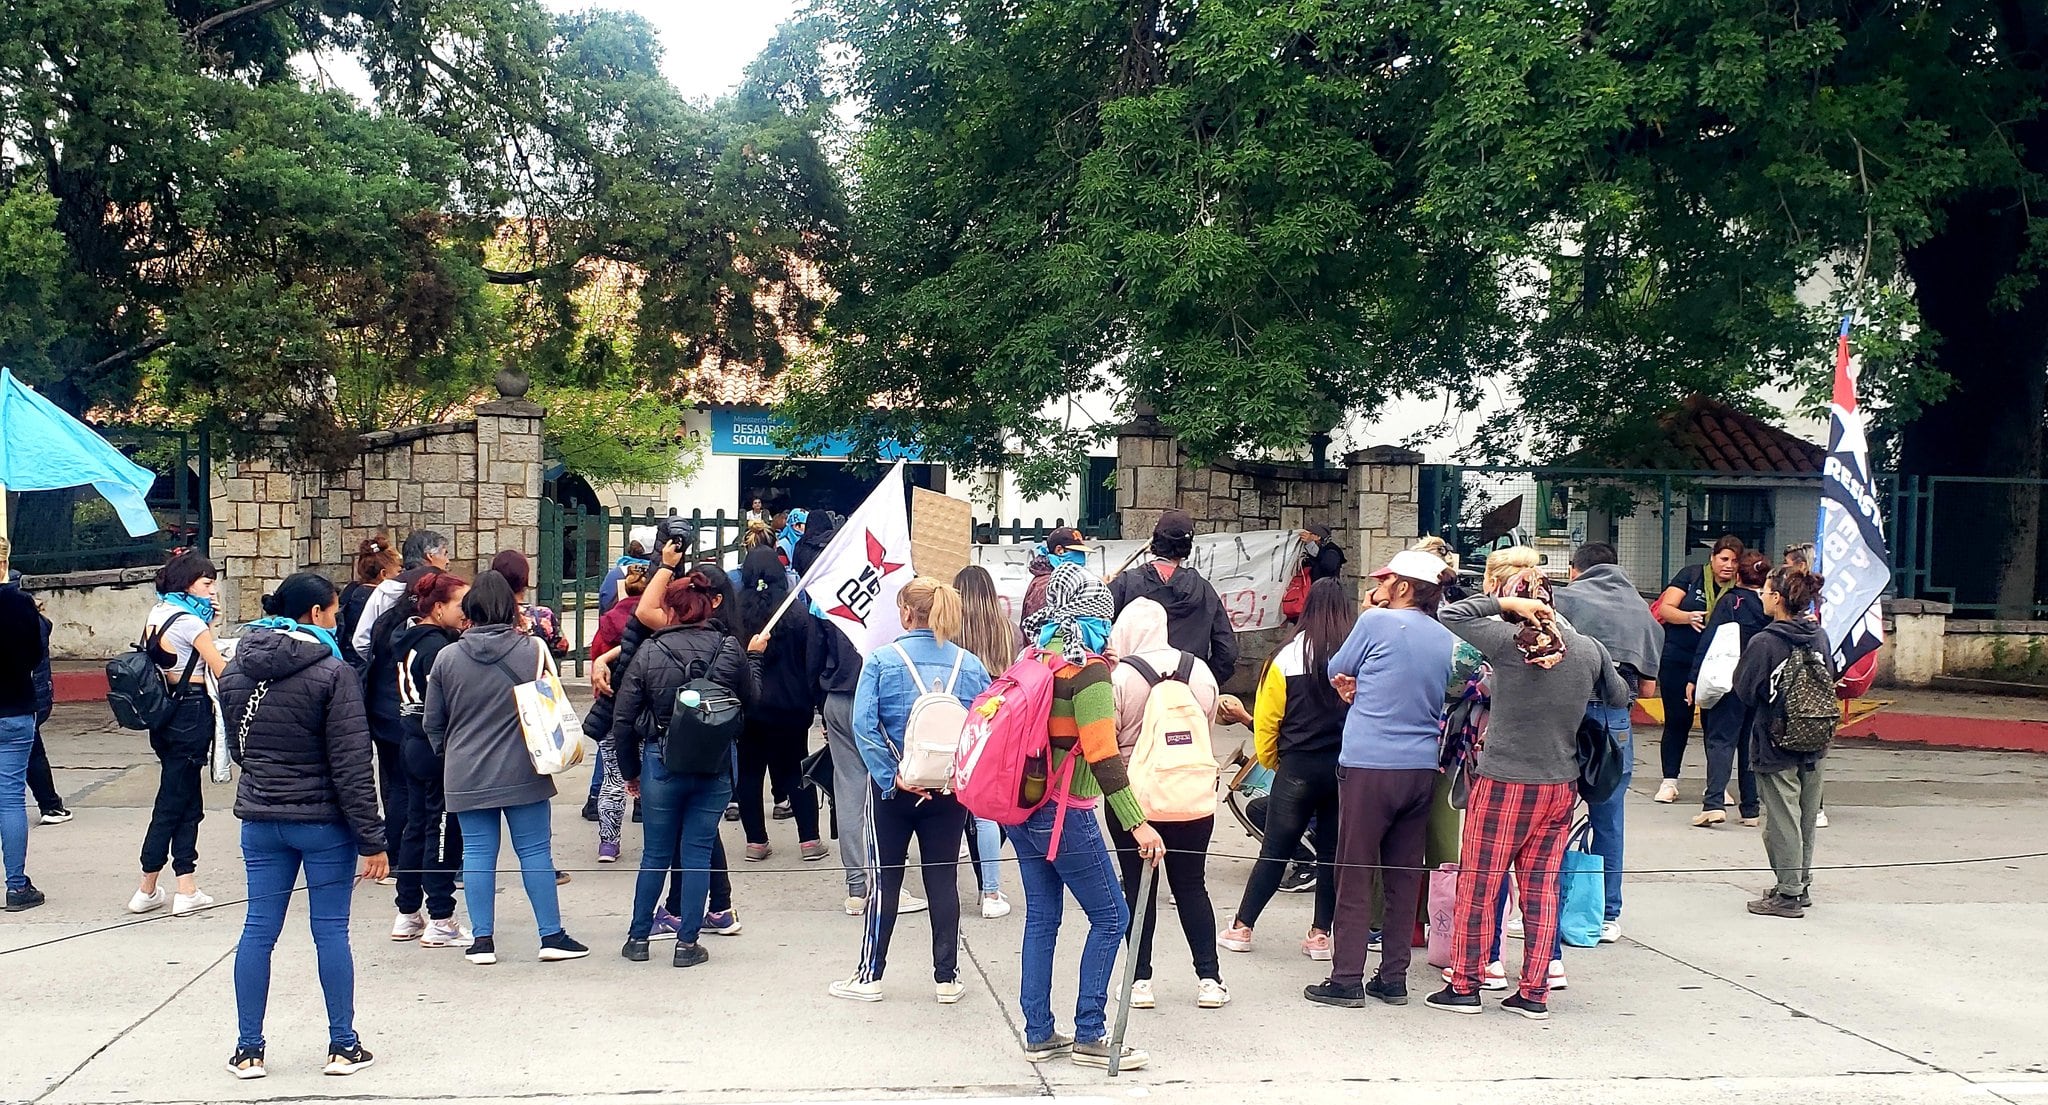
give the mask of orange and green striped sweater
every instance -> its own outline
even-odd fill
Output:
[[[1130,785],[1128,773],[1118,745],[1114,693],[1110,670],[1103,660],[1093,657],[1083,666],[1074,665],[1055,652],[1046,659],[1055,677],[1049,724],[1052,777],[1057,777],[1061,765],[1078,744],[1083,762],[1075,765],[1070,794],[1077,798],[1103,797],[1123,828],[1129,831],[1146,820]]]

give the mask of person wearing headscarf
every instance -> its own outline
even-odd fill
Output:
[[[1332,541],[1332,530],[1327,524],[1311,523],[1300,530],[1302,567],[1307,571],[1310,581],[1338,577],[1346,560],[1344,550]]]
[[[1489,724],[1468,799],[1454,920],[1451,980],[1445,988],[1427,999],[1430,1005],[1452,1012],[1477,1013],[1486,955],[1498,932],[1497,900],[1509,866],[1514,868],[1522,903],[1526,949],[1555,948],[1561,900],[1559,871],[1577,795],[1577,730],[1591,700],[1624,707],[1633,697],[1601,643],[1579,633],[1555,614],[1550,583],[1539,569],[1522,569],[1492,585],[1493,594],[1452,604],[1440,612],[1443,625],[1480,649],[1494,670]],[[1549,962],[1540,952],[1524,956],[1519,989],[1502,1007],[1534,1020],[1548,1018]]]
[[[1186,939],[1193,953],[1198,1008],[1221,1008],[1231,997],[1221,978],[1211,897],[1206,884],[1206,860],[1215,822],[1214,815],[1191,820],[1151,822],[1169,849],[1164,861],[1165,874]],[[1128,762],[1143,731],[1147,707],[1155,686],[1140,665],[1156,676],[1172,679],[1187,655],[1168,643],[1166,610],[1154,601],[1142,599],[1129,604],[1114,622],[1109,648],[1116,660],[1112,675],[1116,706],[1119,749]],[[1131,1002],[1133,1008],[1154,1008],[1152,957],[1158,889],[1156,881],[1144,909]],[[1127,907],[1137,912],[1143,863],[1134,837],[1113,821],[1109,827],[1123,880]],[[1202,713],[1214,722],[1220,691],[1206,666],[1191,658],[1186,683]]]
[[[784,524],[777,538],[777,548],[785,565],[793,564],[797,545],[805,535],[809,516],[808,511],[802,508],[792,508],[785,517]]]
[[[1006,829],[1017,856],[1026,902],[1020,1003],[1025,1021],[1025,1055],[1033,1063],[1069,1054],[1077,1064],[1107,1068],[1111,1055],[1105,1016],[1111,971],[1128,922],[1127,908],[1094,811],[1097,800],[1106,801],[1112,818],[1132,835],[1142,861],[1156,863],[1164,856],[1164,842],[1146,820],[1131,787],[1117,738],[1117,711],[1110,669],[1101,656],[1111,632],[1112,601],[1104,583],[1079,565],[1061,564],[1048,580],[1046,605],[1021,627],[1042,652],[1032,653],[1052,671],[1055,683],[1047,731],[1051,742],[1047,800],[1023,824]],[[1073,1036],[1058,1033],[1051,1003],[1053,957],[1066,892],[1071,892],[1088,917],[1089,930],[1082,954]],[[1145,1053],[1126,1046],[1121,1050],[1120,1069],[1136,1070],[1150,1061]]]
[[[1085,566],[1088,549],[1081,534],[1070,526],[1051,530],[1044,541],[1034,547],[1028,566],[1031,575],[1021,607],[1020,620],[1030,618],[1044,607],[1045,593],[1054,569],[1060,564],[1069,563]]]

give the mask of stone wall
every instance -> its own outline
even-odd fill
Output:
[[[349,578],[359,542],[383,530],[399,543],[415,528],[437,529],[452,538],[456,564],[467,574],[482,570],[497,550],[514,548],[535,556],[539,542],[539,499],[542,473],[541,408],[520,398],[503,398],[477,406],[475,419],[365,434],[359,459],[342,471],[292,471],[265,457],[228,463],[213,481],[211,553],[223,569],[222,606],[230,622],[260,617],[260,596],[292,572],[311,567],[339,580]]]

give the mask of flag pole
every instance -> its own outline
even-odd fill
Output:
[[[798,581],[762,629],[761,634],[771,634],[775,627],[793,604],[795,600],[810,582],[810,573],[806,572]],[[900,458],[891,469],[890,476],[896,477],[899,490],[902,484],[901,472],[905,464]],[[847,531],[843,529],[833,534],[832,542],[827,545],[826,552],[830,551],[831,544],[840,540]],[[813,571],[817,567],[814,560]],[[885,483],[890,477],[884,477]],[[820,559],[825,559],[821,553]]]

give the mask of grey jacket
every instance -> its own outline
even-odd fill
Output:
[[[449,813],[525,805],[553,798],[557,792],[553,778],[536,772],[521,731],[513,694],[514,685],[534,679],[544,645],[514,627],[492,625],[472,629],[437,655],[426,689],[424,731],[431,746],[444,760],[445,807]]]
[[[1577,630],[1601,642],[1615,664],[1633,668],[1638,678],[1654,679],[1659,671],[1664,635],[1646,601],[1618,565],[1604,564],[1590,568],[1556,594],[1555,609]]]
[[[1628,706],[1633,692],[1616,670],[1604,646],[1560,620],[1558,627],[1567,651],[1563,661],[1547,669],[1526,663],[1515,643],[1517,627],[1501,619],[1498,599],[1479,597],[1444,606],[1440,615],[1444,626],[1482,651],[1493,668],[1491,712],[1476,772],[1496,781],[1543,784],[1568,783],[1578,779],[1577,730],[1590,702],[1597,700],[1611,706]]]

